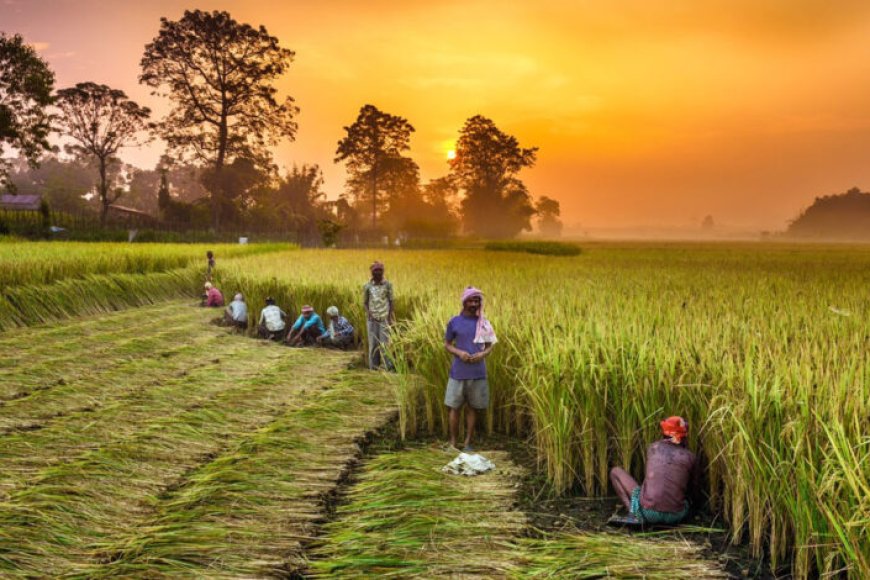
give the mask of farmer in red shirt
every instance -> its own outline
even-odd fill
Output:
[[[206,282],[204,286],[205,290],[205,293],[202,305],[208,307],[222,307],[224,304],[224,300],[221,292],[209,282]]]
[[[673,416],[660,422],[663,438],[651,444],[647,450],[647,458],[643,483],[639,484],[621,467],[614,467],[610,473],[611,482],[618,496],[629,511],[629,517],[620,519],[623,523],[651,524],[677,524],[685,518],[689,508],[688,496],[698,493],[698,461],[694,454],[686,448],[688,425],[683,417]]]

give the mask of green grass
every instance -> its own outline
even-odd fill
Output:
[[[347,578],[384,577],[430,577],[599,578],[605,576],[659,578],[726,577],[716,564],[702,558],[698,545],[677,539],[641,539],[615,534],[559,533],[537,538],[524,537],[528,531],[524,515],[513,508],[517,500],[517,481],[521,471],[503,451],[482,451],[496,463],[497,471],[471,479],[443,474],[439,469],[453,457],[436,449],[413,447],[408,450],[377,456],[366,463],[359,482],[349,491],[348,502],[337,510],[337,519],[326,526],[326,535],[314,552],[313,575]]]
[[[581,248],[577,245],[572,243],[549,241],[502,241],[500,242],[489,242],[484,245],[484,249],[488,251],[511,252],[523,252],[532,254],[554,256],[576,256],[581,254]]]
[[[225,563],[227,572],[271,569],[283,560],[294,534],[274,535],[274,545],[262,540],[270,527],[308,526],[321,510],[311,490],[329,491],[335,486],[346,460],[357,454],[356,438],[386,421],[393,395],[377,375],[342,372],[353,354],[321,351],[313,362],[309,351],[294,350],[233,335],[206,323],[214,313],[177,302],[71,322],[68,335],[96,339],[100,349],[92,354],[89,340],[67,340],[67,334],[54,328],[21,329],[1,336],[7,396],[0,414],[0,550],[0,574],[7,576],[98,576],[112,573],[153,575],[154,570],[179,573],[196,565],[186,559],[192,548],[203,557],[217,549],[214,538],[222,536],[225,541],[219,560],[202,562],[203,574],[213,574]],[[36,364],[29,368],[16,362],[29,356]],[[274,559],[268,567],[262,563],[267,553]]]

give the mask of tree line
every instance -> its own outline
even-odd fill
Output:
[[[227,11],[186,11],[178,21],[161,18],[158,34],[144,48],[138,81],[171,105],[165,117],[153,121],[151,111],[130,99],[122,90],[87,81],[54,92],[54,75],[40,56],[17,35],[0,34],[0,155],[5,147],[13,148],[26,163],[0,162],[0,183],[26,191],[51,191],[61,205],[97,205],[104,225],[111,206],[121,200],[171,221],[185,221],[217,230],[252,223],[276,227],[289,227],[328,239],[343,229],[377,235],[444,237],[461,232],[491,238],[511,237],[531,228],[535,216],[543,233],[554,236],[561,232],[559,202],[544,196],[535,201],[518,174],[536,163],[537,147],[525,148],[486,117],[477,114],[464,122],[446,175],[422,184],[419,167],[409,154],[413,127],[408,120],[366,103],[337,145],[334,162],[344,164],[348,175],[343,194],[335,201],[326,201],[322,172],[317,165],[301,165],[281,174],[270,150],[282,140],[295,140],[299,110],[292,96],[279,97],[275,85],[291,64],[295,55],[264,28],[236,22]],[[155,138],[163,139],[167,150],[154,170],[146,171],[121,163],[117,155],[122,148],[140,146]],[[67,138],[66,158],[47,143],[51,132]],[[90,174],[91,202],[71,193],[86,183]]]

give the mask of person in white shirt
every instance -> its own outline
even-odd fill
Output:
[[[258,333],[261,338],[282,341],[285,337],[287,328],[286,323],[287,314],[275,304],[275,300],[271,297],[265,298],[266,307],[261,310],[258,325]]]
[[[245,302],[243,294],[237,293],[227,307],[225,311],[224,320],[224,324],[241,329],[246,329],[248,320],[247,305]]]

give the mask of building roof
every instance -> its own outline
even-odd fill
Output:
[[[26,211],[34,211],[39,210],[41,202],[41,195],[16,195],[4,194],[0,196],[0,209]]]

